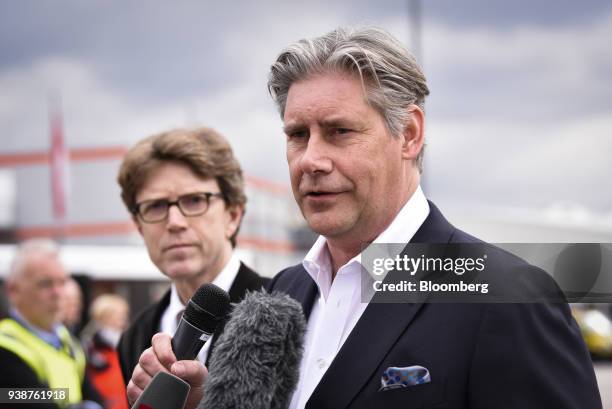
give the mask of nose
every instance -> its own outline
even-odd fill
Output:
[[[326,173],[330,173],[333,168],[333,162],[331,158],[330,148],[324,138],[318,133],[312,132],[308,140],[305,151],[303,153],[300,160],[300,166],[303,172],[307,174]]]
[[[187,225],[187,221],[185,216],[181,212],[177,204],[171,205],[168,209],[168,215],[166,223],[168,230],[173,231],[184,229]]]

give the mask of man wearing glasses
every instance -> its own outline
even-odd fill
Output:
[[[145,242],[150,258],[160,271],[172,280],[171,288],[161,300],[141,313],[121,338],[118,348],[124,380],[129,380],[142,352],[150,346],[152,336],[158,332],[174,334],[186,303],[200,286],[206,283],[214,283],[228,292],[232,302],[239,302],[247,290],[259,290],[267,281],[239,261],[233,250],[245,207],[246,198],[241,168],[228,143],[221,135],[211,129],[202,128],[193,130],[178,129],[149,137],[139,142],[128,151],[121,165],[118,177],[122,198]],[[205,362],[214,343],[214,337],[203,348],[198,357],[201,362]]]

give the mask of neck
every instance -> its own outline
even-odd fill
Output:
[[[202,285],[213,282],[229,262],[232,254],[230,250],[229,254],[224,255],[220,260],[220,262],[216,263],[214,268],[209,268],[196,276],[191,278],[182,279],[178,279],[174,281],[181,303],[186,304],[193,295]]]
[[[332,282],[335,278],[336,274],[340,267],[341,267],[350,261],[354,257],[361,253],[361,246],[358,242],[356,247],[352,243],[349,245],[344,245],[340,242],[331,238],[327,240],[327,245],[330,256],[331,261],[332,273]]]
[[[46,332],[53,332],[54,325],[52,324],[54,323],[42,322],[31,322],[31,326],[32,325]]]
[[[33,319],[27,317],[23,314],[17,309],[13,309],[14,317],[25,322],[28,325],[38,330],[41,330],[47,332],[53,332],[53,330],[55,323],[54,321],[50,321]]]

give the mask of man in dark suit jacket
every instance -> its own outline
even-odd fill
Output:
[[[566,303],[549,303],[377,303],[369,305],[307,401],[306,408],[378,408],[408,405],[419,408],[598,408],[601,404],[590,358]],[[487,271],[496,274],[495,264],[506,272],[527,274],[526,282],[506,280],[500,289],[511,297],[519,292],[525,300],[554,285],[522,260],[492,246],[483,244],[488,256]],[[412,239],[411,243],[440,243],[460,248],[462,244],[483,243],[451,225],[430,201],[430,213]],[[286,292],[300,302],[308,318],[318,295],[317,286],[301,264],[280,272],[270,284],[270,290]],[[408,367],[415,364],[428,369],[431,379],[428,383],[381,392],[381,378],[388,367]],[[495,277],[486,278],[490,287],[496,285]]]
[[[150,258],[160,271],[172,280],[171,288],[161,300],[138,315],[131,326],[122,336],[118,348],[124,380],[129,383],[127,392],[142,390],[141,378],[131,379],[142,352],[148,348],[155,333],[164,332],[172,335],[176,329],[186,303],[200,286],[206,283],[213,283],[228,291],[232,302],[239,302],[248,290],[259,290],[267,281],[240,261],[233,252],[246,201],[241,168],[225,138],[210,128],[191,129],[179,129],[152,136],[141,141],[129,150],[123,160],[118,177],[122,198],[146,244]],[[198,358],[204,363],[211,351],[216,335],[203,349]],[[155,373],[144,373],[145,380]]]
[[[514,256],[487,245],[487,267],[478,280],[490,283],[495,295],[516,303],[438,303],[426,298],[407,303],[363,302],[362,272],[364,251],[372,243],[441,243],[447,247],[441,251],[457,254],[457,243],[483,243],[450,225],[432,203],[427,201],[419,185],[424,141],[424,100],[429,91],[424,76],[413,57],[392,37],[380,29],[369,28],[360,30],[338,29],[318,38],[302,40],[285,48],[272,66],[268,86],[283,118],[287,142],[287,157],[294,196],[310,228],[321,235],[301,265],[288,268],[274,278],[268,289],[285,292],[301,302],[308,320],[304,354],[300,368],[300,379],[289,408],[380,408],[387,407],[440,408],[597,408],[602,406],[591,361],[567,303],[542,302],[541,296],[558,293],[558,289],[548,276]],[[402,278],[396,270],[386,278]],[[541,300],[537,303],[521,303],[517,300]]]

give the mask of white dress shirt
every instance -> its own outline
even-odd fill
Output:
[[[303,265],[318,287],[318,296],[314,303],[307,326],[304,345],[304,352],[300,366],[300,377],[289,407],[291,409],[299,409],[304,408],[309,398],[366,308],[368,304],[361,302],[361,253],[339,268],[333,281],[331,262],[326,240],[322,235],[317,240],[304,259]],[[373,243],[408,243],[425,220],[429,213],[429,206],[420,185],[389,226],[375,239]]]
[[[186,306],[180,299],[178,292],[174,283],[172,283],[171,288],[170,301],[160,320],[160,331],[173,336],[178,326],[178,323]],[[240,268],[240,261],[236,255],[232,254],[231,258],[212,283],[223,289],[228,293],[237,275]],[[206,341],[197,358],[200,362],[205,363],[213,336]]]

